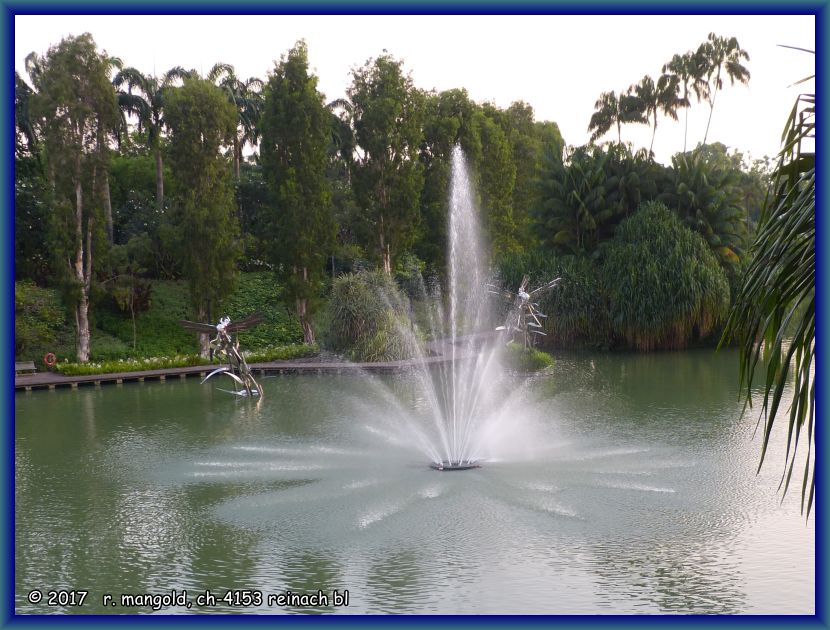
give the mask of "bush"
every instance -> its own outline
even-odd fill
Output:
[[[15,282],[15,345],[14,350],[16,359],[38,360],[47,352],[56,352],[61,337],[72,333],[67,323],[67,318],[59,296],[56,291],[39,287],[31,281]]]
[[[532,348],[526,348],[521,344],[510,342],[505,348],[505,363],[507,368],[520,372],[536,372],[546,368],[553,364],[553,358],[548,354]]]
[[[384,361],[411,357],[414,353],[414,337],[408,315],[409,303],[389,276],[380,271],[363,271],[341,276],[334,280],[329,304],[327,344],[335,351],[345,353],[354,361]]]
[[[692,337],[706,337],[725,316],[729,306],[729,285],[725,274],[704,239],[686,227],[662,203],[652,202],[644,205],[635,215],[620,224],[614,239],[609,245],[601,271],[613,332],[630,347],[640,350],[685,348]]]
[[[92,361],[88,363],[58,363],[56,367],[57,371],[64,375],[69,376],[87,375],[128,372],[193,366],[198,365],[206,365],[210,363],[207,359],[203,359],[198,355],[177,355],[169,357],[152,357],[140,359],[127,359],[103,361]]]
[[[248,363],[266,362],[282,360],[287,360],[317,356],[319,353],[319,347],[315,344],[304,344],[292,344],[284,346],[273,346],[250,351],[242,351],[245,358]]]
[[[541,312],[549,316],[543,323],[546,337],[541,337],[536,341],[542,346],[555,344],[562,347],[586,346],[593,347],[608,347],[610,343],[610,327],[607,308],[602,293],[595,262],[586,256],[554,256],[535,252],[529,254],[507,257],[501,260],[499,267],[500,286],[511,291],[516,291],[524,274],[530,276],[530,289],[544,284],[557,277],[562,279],[558,286],[542,295],[539,301]],[[505,314],[509,304],[505,299],[502,303]]]

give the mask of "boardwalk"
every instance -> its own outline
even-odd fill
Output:
[[[163,382],[169,378],[186,378],[190,376],[204,377],[219,365],[207,365],[128,372],[73,376],[67,376],[54,372],[41,372],[15,376],[15,390],[52,389],[59,387],[69,387],[76,388],[81,385],[119,384],[130,381],[158,380]],[[386,373],[401,372],[421,364],[421,360],[406,360],[366,363],[356,363],[334,360],[307,360],[301,359],[250,364],[251,369],[259,375],[276,374],[336,374],[353,372],[357,370]],[[465,358],[471,356],[468,352],[459,352],[453,357],[450,344],[445,341],[429,343],[427,348],[434,356],[427,357],[422,361],[427,364],[435,364]],[[483,340],[492,335],[488,334],[475,335]]]

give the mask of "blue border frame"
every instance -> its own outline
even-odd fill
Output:
[[[515,4],[505,4],[503,0],[459,0],[449,3],[438,0],[407,0],[393,4],[375,1],[290,0],[283,2],[249,0],[231,6],[220,0],[166,2],[162,0],[128,1],[115,5],[105,2],[58,2],[54,0],[0,0],[0,38],[5,69],[0,89],[0,143],[5,147],[0,178],[3,194],[2,215],[3,239],[0,267],[3,284],[0,324],[6,349],[13,347],[14,208],[13,68],[14,14],[246,14],[250,13],[295,14],[353,13],[360,14],[605,14],[799,14],[816,16],[817,167],[819,174],[816,224],[818,235],[816,271],[819,297],[816,309],[817,322],[823,322],[827,312],[826,251],[823,245],[828,239],[828,222],[822,210],[827,208],[824,182],[830,181],[830,171],[823,157],[828,138],[824,126],[826,106],[826,37],[830,29],[830,0],[796,0],[791,3],[735,0],[727,4],[712,0],[682,0],[670,4],[640,0],[632,2],[601,0],[574,1],[525,0]],[[697,625],[769,627],[791,626],[828,628],[826,571],[828,558],[824,528],[827,522],[826,471],[823,461],[817,457],[814,514],[816,529],[815,616],[716,616],[712,617],[632,616],[451,617],[447,616],[388,617],[280,617],[279,623],[272,617],[243,617],[245,624],[362,625],[385,625],[430,626],[447,624],[456,627],[511,625],[585,627],[615,625]],[[0,459],[4,476],[0,504],[13,509],[1,512],[2,554],[0,577],[0,625],[38,627],[58,625],[149,624],[171,627],[178,625],[237,625],[240,617],[100,616],[94,615],[49,617],[14,615],[14,456],[13,360],[9,352],[2,368],[5,384],[2,395],[4,445]],[[827,439],[823,424],[829,382],[824,369],[828,346],[820,324],[816,334],[816,372],[817,378],[815,452],[826,453]]]

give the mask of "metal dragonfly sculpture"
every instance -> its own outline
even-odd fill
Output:
[[[262,396],[261,388],[254,378],[252,373],[239,347],[238,339],[231,335],[250,328],[260,323],[263,319],[260,314],[254,314],[236,322],[231,322],[230,318],[226,316],[221,318],[219,323],[215,325],[184,320],[179,322],[185,329],[206,334],[217,334],[210,342],[211,358],[218,357],[221,362],[227,362],[227,365],[223,365],[206,376],[201,382],[202,384],[212,377],[217,374],[225,374],[234,380],[243,389],[229,390],[222,390],[241,396]]]
[[[497,331],[507,331],[511,338],[515,332],[522,333],[525,348],[533,346],[533,335],[545,336],[540,318],[547,318],[547,316],[539,310],[539,304],[530,298],[538,298],[545,292],[557,286],[562,278],[557,278],[535,289],[528,291],[529,276],[525,275],[517,292],[500,289],[494,285],[488,285],[488,292],[499,295],[513,302],[504,325],[497,327]]]

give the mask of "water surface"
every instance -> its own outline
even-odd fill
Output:
[[[153,613],[152,608],[103,607],[103,594],[188,592],[189,599],[208,590],[218,596],[233,588],[269,594],[349,591],[349,606],[290,607],[265,604],[243,608],[226,605],[162,608],[159,613],[576,613],[814,613],[815,528],[799,514],[799,486],[782,502],[777,487],[783,464],[783,436],[777,436],[762,472],[755,476],[761,443],[754,437],[755,415],[741,416],[735,353],[704,351],[652,354],[560,355],[551,373],[524,383],[515,379],[509,412],[486,442],[483,468],[453,473],[432,471],[401,430],[387,391],[416,415],[423,403],[407,377],[321,376],[263,378],[264,398],[258,406],[192,380],[15,394],[15,577],[18,613]],[[68,609],[27,602],[32,590],[82,589],[90,592],[83,606]]]

